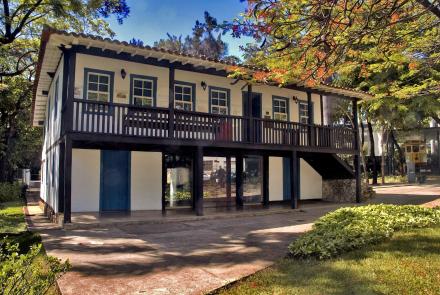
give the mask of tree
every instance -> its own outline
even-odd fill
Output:
[[[35,71],[34,66],[38,55],[40,33],[44,25],[49,25],[56,28],[85,33],[96,33],[102,35],[114,36],[105,19],[112,15],[116,16],[120,24],[129,15],[129,8],[124,0],[52,0],[48,1],[34,0],[3,0],[0,9],[0,181],[12,181],[17,168],[25,168],[38,167],[42,138],[42,128],[31,128],[31,97]]]
[[[6,83],[1,84],[0,93],[0,181],[12,181],[14,177],[14,172],[18,168],[25,168],[38,167],[39,152],[41,148],[41,128],[35,128],[30,125],[31,110],[32,81],[19,76],[13,77],[5,78]]]
[[[228,56],[228,45],[222,39],[222,32],[220,32],[219,25],[216,18],[212,17],[208,12],[204,12],[204,23],[197,20],[191,34],[183,38],[182,35],[177,36],[167,33],[167,39],[161,39],[153,44],[157,47],[192,55],[202,55],[212,59],[225,60],[237,63],[239,59],[233,56]]]
[[[20,75],[33,68],[37,55],[39,42],[38,39],[43,26],[48,25],[59,29],[63,29],[86,33],[93,32],[103,35],[115,35],[104,20],[113,14],[121,24],[130,12],[125,0],[53,0],[49,1],[37,0],[2,0],[2,5],[0,8],[0,78]]]

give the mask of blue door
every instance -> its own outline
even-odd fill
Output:
[[[100,209],[102,212],[115,211],[128,211],[130,207],[130,151],[121,151],[101,150],[101,174],[100,197]]]

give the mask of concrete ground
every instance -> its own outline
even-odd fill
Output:
[[[44,245],[48,254],[63,259],[69,259],[74,268],[59,280],[59,287],[63,294],[201,294],[217,288],[267,267],[286,254],[288,244],[301,233],[310,229],[311,225],[318,217],[343,205],[323,203],[319,205],[303,205],[301,209],[265,215],[188,221],[154,224],[114,224],[103,228],[62,230],[56,228],[41,230]],[[373,203],[422,204],[440,199],[440,186],[430,185],[419,186],[395,185],[375,188],[378,194]],[[29,218],[35,223],[42,222],[41,217],[34,215]]]

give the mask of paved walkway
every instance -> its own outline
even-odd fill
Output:
[[[53,228],[46,230],[40,230],[47,253],[62,259],[69,259],[74,268],[59,280],[59,286],[63,294],[201,294],[217,288],[269,266],[276,260],[286,254],[288,244],[301,233],[310,229],[311,225],[318,217],[343,205],[323,203],[321,206],[305,205],[300,210],[261,216],[252,216],[211,220],[188,221],[157,224],[115,224],[97,229],[79,229],[65,230]],[[397,186],[377,187],[378,195],[373,203],[409,203],[420,204],[440,199],[440,187],[432,186]],[[37,214],[28,218],[35,223],[43,222]]]

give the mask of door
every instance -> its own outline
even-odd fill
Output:
[[[123,211],[128,211],[130,207],[130,151],[121,151],[101,150],[101,175],[100,198],[100,209],[102,212]]]
[[[251,93],[252,107],[252,116],[257,118],[261,118],[262,116],[262,104],[261,106],[262,101],[262,97],[261,93],[257,93],[253,92]],[[243,91],[243,116],[249,116],[248,103],[247,96],[247,92]]]

